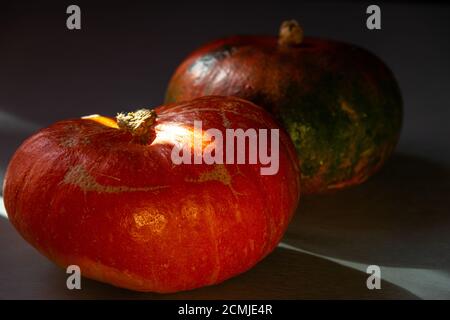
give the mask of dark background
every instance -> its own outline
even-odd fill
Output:
[[[345,3],[286,1],[194,1],[165,1],[131,2],[125,1],[79,2],[82,12],[82,30],[74,31],[66,29],[66,7],[73,2],[2,4],[0,11],[0,139],[3,148],[0,163],[3,168],[20,140],[10,136],[12,126],[15,133],[30,124],[40,127],[65,118],[97,113],[113,115],[117,112],[144,106],[156,106],[162,103],[166,86],[174,69],[188,53],[207,41],[230,34],[277,34],[281,21],[294,17],[303,25],[306,35],[331,38],[354,43],[370,50],[382,58],[393,71],[399,82],[403,93],[405,109],[404,127],[400,148],[414,149],[426,156],[432,155],[441,160],[450,160],[448,146],[450,110],[447,97],[450,88],[449,73],[450,67],[450,7],[442,4],[381,3],[382,19],[382,30],[370,31],[365,27],[367,6],[372,2],[349,2]],[[21,120],[22,126],[8,120],[13,116]]]
[[[450,298],[450,108],[449,103],[450,81],[450,6],[439,2],[366,2],[240,1],[201,1],[93,2],[1,3],[0,9],[0,177],[2,181],[8,161],[21,142],[35,130],[61,119],[96,113],[108,115],[145,106],[156,106],[162,103],[166,86],[173,71],[188,53],[209,40],[232,34],[277,34],[281,21],[294,18],[301,23],[307,36],[318,36],[354,43],[375,53],[391,68],[400,84],[404,100],[404,125],[400,142],[395,155],[382,171],[364,185],[337,194],[304,199],[284,241],[305,253],[281,248],[254,270],[221,286],[198,291],[180,297],[275,297],[279,298],[318,297],[395,297]],[[0,218],[0,241],[7,244],[0,254],[0,297],[138,297],[133,294],[90,282],[82,295],[71,296],[64,288],[64,273],[53,268],[20,239],[5,219]],[[369,263],[382,265],[388,289],[374,295],[365,288],[365,268]],[[369,31],[366,27],[366,7],[371,4],[379,4],[382,14],[382,30]],[[74,31],[66,29],[66,7],[74,3],[81,7],[82,29]],[[36,279],[29,275],[24,265],[41,275]],[[34,284],[31,291],[27,279]]]

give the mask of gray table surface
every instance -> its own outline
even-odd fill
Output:
[[[397,153],[379,174],[362,186],[331,195],[304,198],[299,209],[282,242],[275,252],[250,271],[220,285],[173,295],[139,294],[115,288],[85,279],[82,283],[82,291],[67,291],[65,284],[66,274],[39,254],[19,236],[5,217],[4,209],[0,209],[4,215],[0,220],[0,241],[3,245],[0,255],[0,298],[56,298],[116,298],[151,299],[172,298],[180,299],[211,298],[381,298],[435,298],[439,299],[450,298],[450,260],[448,255],[450,247],[450,217],[447,205],[450,187],[450,170],[416,156]],[[382,289],[369,291],[366,287],[366,267],[373,264],[381,266]]]
[[[60,119],[94,113],[113,114],[131,106],[159,105],[171,71],[188,52],[207,40],[229,33],[272,33],[278,22],[288,17],[294,17],[303,22],[310,34],[324,36],[356,43],[376,53],[390,66],[399,81],[403,93],[405,109],[404,126],[400,142],[395,154],[379,173],[363,185],[331,195],[303,198],[297,213],[282,243],[272,254],[250,271],[219,285],[173,295],[142,294],[116,288],[83,278],[81,291],[68,291],[65,286],[66,274],[39,254],[19,236],[8,221],[4,209],[0,207],[0,299],[69,299],[122,298],[126,299],[203,298],[412,298],[450,298],[450,131],[449,82],[450,60],[450,10],[448,5],[424,5],[382,4],[383,30],[374,33],[364,29],[365,5],[358,3],[334,4],[295,4],[281,0],[275,4],[262,3],[256,10],[247,3],[235,11],[235,2],[221,8],[221,15],[207,15],[195,7],[184,7],[169,17],[163,13],[173,9],[167,3],[149,9],[140,4],[122,11],[118,8],[82,8],[86,18],[83,30],[76,34],[65,31],[64,8],[19,7],[0,12],[0,180],[12,154],[21,142],[35,130]],[[382,274],[382,290],[366,289],[366,267],[373,264],[380,265]],[[171,23],[160,33],[161,25],[170,18]],[[179,31],[182,26],[184,34],[180,38]]]

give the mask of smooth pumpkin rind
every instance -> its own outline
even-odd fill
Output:
[[[25,239],[53,261],[64,267],[72,264],[79,265],[84,276],[133,290],[159,292],[175,292],[218,283],[249,269],[273,250],[285,231],[298,203],[299,185],[295,151],[286,133],[280,131],[280,170],[276,176],[260,176],[259,165],[174,165],[169,156],[174,142],[179,135],[190,134],[194,119],[202,120],[205,131],[209,127],[222,129],[239,125],[260,128],[278,128],[270,116],[257,106],[237,98],[208,97],[181,104],[163,106],[155,109],[158,115],[155,125],[155,139],[147,145],[136,143],[130,133],[119,129],[107,118],[99,116],[62,121],[40,131],[25,141],[14,155],[7,169],[4,185],[4,202],[11,222]],[[246,109],[245,115],[236,111]],[[223,114],[229,122],[224,123]]]

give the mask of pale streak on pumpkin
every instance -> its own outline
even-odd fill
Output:
[[[198,183],[202,183],[206,182],[215,181],[220,182],[226,186],[229,187],[234,196],[241,195],[242,194],[233,189],[232,182],[232,177],[226,168],[224,164],[215,164],[212,170],[201,172],[197,178],[185,178],[185,181],[189,182]]]
[[[225,112],[226,112],[225,110],[221,110],[220,114],[221,114],[222,119],[222,123],[225,128],[229,128],[231,127],[231,123],[229,119],[227,117]]]
[[[368,163],[374,151],[373,148],[370,148],[365,150],[361,153],[358,161],[353,170],[354,175],[353,178],[346,180],[327,186],[327,189],[331,190],[336,189],[340,189],[354,184],[358,184],[364,182],[369,176],[368,174],[361,171],[368,166]],[[340,101],[340,107],[342,111],[346,113],[349,118],[354,122],[357,127],[360,119],[358,114],[351,106],[346,100],[341,98]],[[352,160],[348,157],[343,159],[340,168],[344,169],[352,166]],[[349,147],[350,152],[349,150],[348,154],[351,155],[355,153],[356,146],[353,142]],[[320,172],[315,176],[322,176],[326,172]]]
[[[219,275],[221,269],[220,264],[220,259],[218,247],[217,239],[215,212],[214,206],[210,204],[212,203],[210,199],[207,195],[204,200],[205,201],[201,200],[201,206],[199,201],[192,197],[185,198],[182,205],[181,212],[182,216],[186,219],[191,223],[198,223],[199,216],[201,213],[201,217],[205,219],[209,232],[213,250],[211,256],[214,260],[214,266],[211,271],[210,279],[209,280],[211,284],[215,283]],[[201,211],[198,209],[201,208]]]
[[[157,191],[164,188],[166,188],[169,186],[160,186],[140,187],[118,186],[112,186],[99,184],[82,165],[75,165],[70,168],[66,173],[61,183],[70,185],[74,185],[78,187],[85,192],[89,192],[91,191],[101,193],[111,193],[134,192],[140,192]]]
[[[64,129],[66,134],[62,136],[59,140],[59,145],[68,148],[72,148],[76,146],[80,143],[86,145],[90,143],[89,136],[84,136],[80,138],[75,137],[74,133],[80,131],[78,126],[72,125],[67,125]],[[97,114],[90,115],[81,117],[82,120],[86,120],[95,122],[110,128],[119,129],[117,124],[115,120],[107,117],[102,116]]]
[[[218,247],[218,240],[216,230],[216,223],[214,206],[212,206],[208,198],[204,206],[205,216],[209,228],[211,239],[213,243],[213,256],[215,261],[214,268],[211,272],[210,280],[210,284],[214,284],[216,282],[220,272],[221,267],[220,263],[220,259]]]
[[[220,182],[229,188],[235,198],[239,195],[243,195],[238,192],[233,188],[232,183],[232,177],[226,168],[224,164],[215,164],[212,170],[206,171],[201,173],[198,177],[193,179],[191,178],[185,178],[185,182],[200,183],[215,181]],[[242,220],[241,214],[239,210],[234,210],[237,222],[241,222]]]
[[[65,125],[63,129],[64,130],[62,135],[58,137],[58,142],[61,147],[68,148],[72,148],[78,145],[78,143],[83,142],[81,143],[86,144],[90,143],[89,139],[87,137],[79,138],[78,139],[78,134],[80,131],[79,127],[76,126],[72,124],[68,124],[70,125]]]
[[[78,145],[78,144],[82,144],[86,145],[90,143],[90,141],[88,137],[77,138],[74,136],[64,136],[59,139],[59,145],[66,148],[72,148]]]
[[[371,176],[362,170],[366,167],[371,155],[374,151],[373,149],[367,149],[361,154],[363,155],[358,162],[355,167],[354,172],[358,173],[352,178],[353,179],[348,180],[328,186],[328,189],[338,189],[357,184],[361,183],[367,180]],[[382,149],[380,154],[380,158],[378,162],[374,167],[373,172],[375,172],[381,167],[388,156],[392,153],[394,146],[385,145]]]
[[[198,182],[218,181],[222,183],[227,186],[231,186],[231,182],[232,180],[231,176],[228,171],[223,164],[218,164],[214,165],[213,169],[209,171],[202,172],[195,181]]]
[[[167,224],[167,218],[163,214],[159,213],[157,209],[152,208],[148,208],[137,212],[133,214],[133,218],[135,226],[139,229],[146,231],[151,231],[152,233],[159,234],[164,230]]]
[[[72,137],[63,137],[59,139],[59,145],[66,148],[71,148],[77,145],[78,140],[76,138]]]
[[[343,99],[341,99],[340,104],[341,109],[353,120],[356,121],[358,120],[358,114],[355,112],[347,101]]]

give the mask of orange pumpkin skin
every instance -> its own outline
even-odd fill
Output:
[[[203,129],[216,128],[223,131],[227,128],[279,128],[264,110],[249,102],[237,98],[207,97],[180,104],[172,104],[156,108],[157,119],[150,129],[153,134],[148,144],[137,143],[131,134],[118,128],[115,119],[99,116],[58,122],[40,131],[25,141],[15,153],[7,170],[4,185],[4,202],[11,222],[24,238],[42,253],[62,267],[79,265],[83,276],[133,290],[165,293],[191,289],[218,283],[249,269],[274,249],[285,231],[299,200],[298,168],[295,150],[286,133],[280,130],[279,171],[274,175],[260,175],[260,164],[186,164],[174,165],[171,159],[171,149],[177,139],[192,135],[193,120],[203,120]]]

